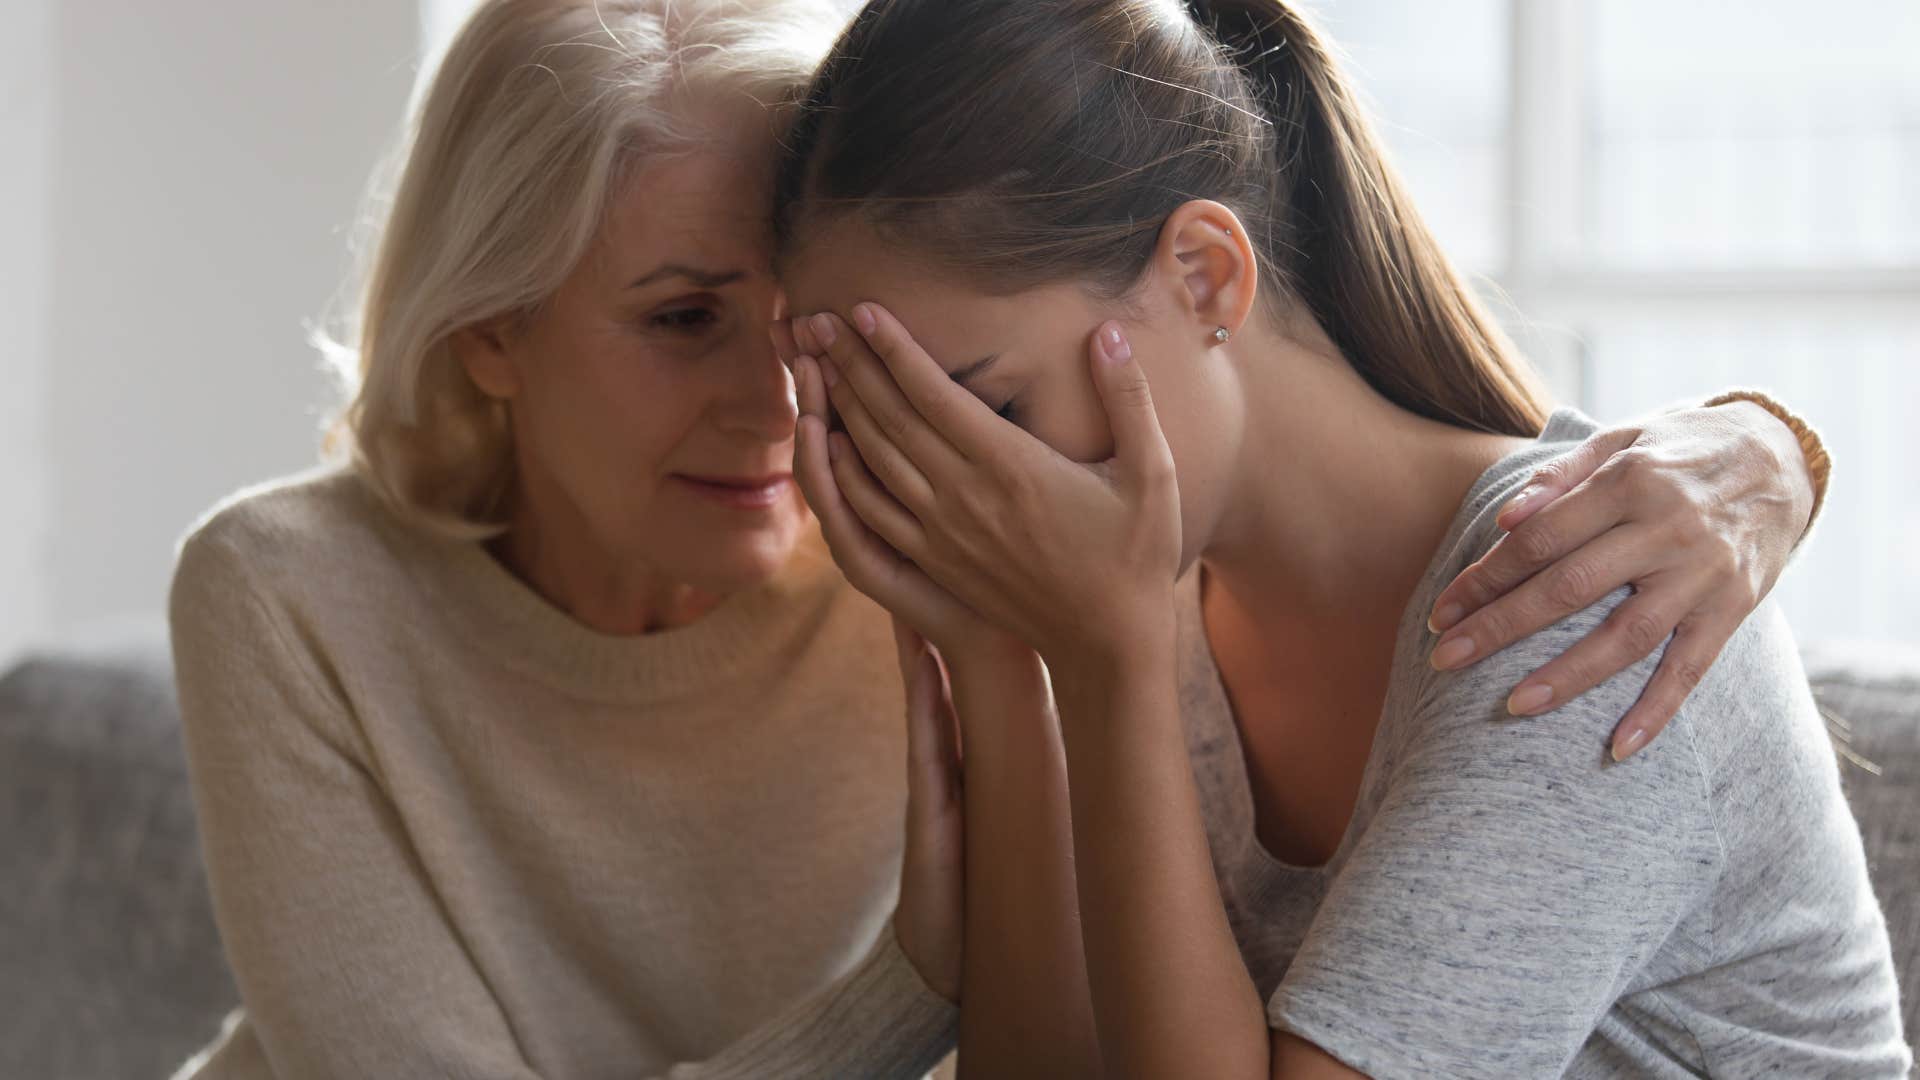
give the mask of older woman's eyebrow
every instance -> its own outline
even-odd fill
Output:
[[[683,278],[700,288],[715,288],[744,280],[746,273],[740,270],[724,271],[707,270],[677,263],[666,263],[629,283],[628,289],[637,288],[673,277]]]
[[[974,379],[986,373],[1000,358],[1000,353],[990,355],[949,373],[952,381],[970,390],[974,389],[968,384]]]

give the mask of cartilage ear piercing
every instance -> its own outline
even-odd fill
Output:
[[[1217,328],[1213,335],[1214,339],[1217,343],[1224,344],[1230,340],[1232,333],[1228,328],[1222,326]]]

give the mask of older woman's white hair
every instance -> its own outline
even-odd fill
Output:
[[[763,108],[772,134],[846,17],[842,10],[818,0],[490,0],[477,9],[451,44],[390,161],[376,173],[362,217],[362,267],[332,328],[316,338],[352,395],[328,434],[328,450],[347,455],[372,488],[406,518],[454,537],[479,538],[500,533],[513,471],[511,436],[503,404],[479,392],[452,354],[448,339],[461,328],[496,319],[525,317],[550,297],[591,247],[612,193],[637,165],[698,147],[716,135],[698,118],[729,99]]]

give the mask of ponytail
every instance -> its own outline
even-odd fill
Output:
[[[1272,207],[1295,251],[1275,262],[1290,270],[1285,285],[1310,311],[1351,364],[1379,393],[1412,412],[1466,428],[1532,438],[1545,423],[1546,403],[1533,374],[1438,244],[1394,170],[1351,84],[1340,70],[1330,42],[1292,6],[1279,0],[1194,0],[1189,7],[1247,79],[1274,133]]]

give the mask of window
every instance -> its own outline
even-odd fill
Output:
[[[1802,640],[1870,638],[1920,641],[1920,449],[1895,437],[1920,403],[1920,62],[1920,7],[1895,0],[1832,0],[1813,9],[1792,0],[1451,0],[1325,0],[1317,8],[1376,106],[1386,139],[1435,230],[1464,267],[1482,276],[1518,338],[1562,398],[1609,422],[1741,384],[1774,390],[1818,427],[1836,457],[1836,478],[1819,528],[1775,591]]]

